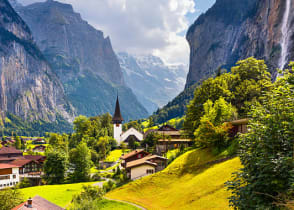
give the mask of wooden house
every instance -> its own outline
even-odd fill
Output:
[[[248,131],[247,124],[248,126],[249,120],[248,118],[244,118],[246,119],[241,119],[232,121],[230,122],[232,126],[231,130],[230,131],[230,136],[233,137],[237,135],[239,133],[247,133]]]
[[[140,159],[150,154],[142,149],[138,149],[133,151],[132,151],[129,153],[122,155],[120,159],[122,160],[121,165],[125,168],[127,163],[132,161]]]

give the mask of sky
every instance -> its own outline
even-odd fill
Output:
[[[133,54],[152,54],[161,58],[167,64],[188,64],[189,60],[189,46],[185,38],[186,33],[189,27],[196,19],[200,14],[204,12],[214,4],[215,0],[57,0],[61,2],[72,4],[75,11],[80,13],[82,18],[97,29],[103,31],[105,36],[109,36],[113,47],[116,52],[124,51]],[[21,3],[25,5],[45,0],[17,0]]]

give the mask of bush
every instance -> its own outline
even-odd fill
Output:
[[[116,184],[112,181],[110,179],[109,181],[104,183],[103,186],[103,190],[106,192],[112,191],[111,190],[116,188]]]

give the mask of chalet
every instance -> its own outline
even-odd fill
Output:
[[[154,130],[152,130],[146,133],[145,136],[146,136],[151,132],[159,134],[161,137],[158,141],[156,145],[156,153],[161,155],[167,152],[168,150],[180,148],[182,146],[185,148],[192,145],[191,144],[194,142],[190,139],[186,138],[182,136],[180,130],[176,129],[169,125],[164,125],[159,128],[160,129]]]
[[[19,168],[19,174],[23,177],[33,175],[41,175],[42,167],[42,165],[37,162],[38,161],[27,159],[18,159],[13,161],[9,163],[16,166]]]
[[[32,143],[36,145],[41,144],[46,144],[46,141],[43,139],[41,138],[37,138],[39,139],[34,140]]]
[[[37,162],[37,163],[42,165],[45,161],[46,160],[46,156],[36,155],[25,155],[24,158],[29,160],[33,160]]]
[[[135,160],[140,159],[150,154],[142,149],[137,149],[139,150],[135,150],[127,154],[125,154],[120,158],[122,161],[121,165],[123,166],[121,167],[126,167],[126,165],[127,163]]]
[[[167,159],[163,157],[156,155],[148,155],[142,158],[127,163],[126,166],[127,176],[131,179],[133,180],[136,179],[155,173],[162,170],[166,167],[167,161]]]
[[[62,210],[64,209],[60,207],[37,195],[31,199],[31,198],[29,199],[25,202],[13,208],[12,210]]]
[[[249,122],[249,119],[247,118],[243,119],[241,119],[232,121],[230,122],[232,126],[232,127],[230,131],[230,136],[233,137],[237,135],[239,133],[247,133],[248,131],[247,126]]]
[[[2,189],[8,187],[12,187],[18,184],[20,179],[19,174],[19,167],[15,165],[8,163],[0,163],[0,189]]]
[[[37,147],[33,148],[33,152],[45,152],[46,146],[42,145],[38,145],[40,146],[35,146]]]
[[[23,152],[13,147],[2,147],[0,150],[0,163],[7,163],[17,159],[23,159]]]

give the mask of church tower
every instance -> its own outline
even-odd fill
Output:
[[[122,125],[123,119],[121,115],[119,102],[118,95],[117,97],[115,111],[115,112],[113,116],[112,121],[114,126],[113,133],[114,131],[113,135],[114,139],[119,143],[117,144],[120,144],[122,131]]]

